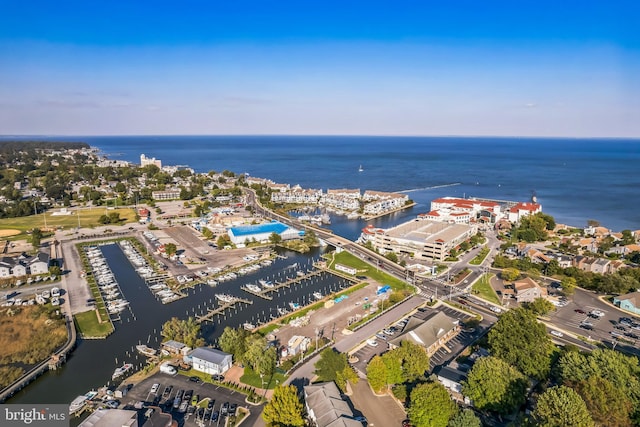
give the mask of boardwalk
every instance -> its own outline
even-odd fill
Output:
[[[220,315],[224,313],[224,311],[235,306],[237,303],[253,304],[252,300],[243,299],[243,298],[234,297],[234,301],[224,303],[215,309],[210,309],[207,314],[200,316],[196,316],[196,320],[199,324],[205,321],[211,321],[216,315]]]

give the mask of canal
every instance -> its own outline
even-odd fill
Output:
[[[214,344],[226,326],[237,327],[246,322],[257,323],[268,320],[277,313],[277,307],[289,307],[290,301],[304,305],[313,300],[312,293],[318,291],[325,295],[346,286],[344,280],[328,273],[324,273],[273,293],[273,300],[269,301],[250,294],[240,289],[243,284],[256,282],[260,279],[278,281],[293,277],[298,270],[311,270],[313,261],[319,258],[323,249],[318,249],[303,255],[291,252],[279,252],[284,258],[278,258],[269,266],[263,267],[255,272],[212,287],[201,283],[187,291],[187,297],[166,305],[161,304],[153,295],[144,282],[138,275],[118,245],[112,244],[100,247],[126,299],[130,302],[129,309],[122,312],[120,320],[114,322],[116,331],[105,340],[78,340],[77,346],[61,369],[46,373],[12,397],[7,403],[69,403],[78,395],[105,385],[115,385],[110,381],[113,370],[124,363],[133,363],[136,370],[144,366],[145,358],[135,351],[135,346],[142,343],[157,348],[162,339],[161,330],[163,323],[173,317],[184,319],[190,316],[205,314],[207,309],[219,306],[214,294],[225,293],[252,300],[253,304],[240,304],[225,312],[225,316],[214,317],[212,322],[203,323],[203,335],[208,344]]]

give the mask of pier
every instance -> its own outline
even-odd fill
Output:
[[[273,298],[266,289],[263,290],[259,292],[256,292],[249,289],[245,286],[241,286],[240,289],[248,293],[266,300],[272,300]]]
[[[253,300],[243,299],[235,296],[233,301],[224,303],[215,309],[210,309],[207,314],[200,316],[196,316],[196,320],[199,324],[205,321],[211,321],[215,315],[221,315],[224,311],[235,306],[236,304],[240,303],[244,303],[249,305],[253,304]]]

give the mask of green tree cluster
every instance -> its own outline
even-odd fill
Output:
[[[526,378],[515,368],[506,362],[496,357],[483,357],[476,362],[468,375],[467,379],[463,384],[463,394],[471,399],[479,410],[488,410],[503,414],[511,413],[524,402],[527,383]]]
[[[411,423],[416,427],[447,427],[450,421],[457,412],[457,405],[453,402],[444,386],[438,382],[428,382],[417,385],[412,391],[410,395],[410,405],[407,412]]]
[[[192,348],[198,347],[204,345],[204,339],[200,336],[201,332],[200,324],[192,317],[190,317],[186,320],[182,320],[174,317],[163,324],[161,334],[166,340],[173,340],[184,343],[186,345]]]
[[[567,426],[578,427],[593,427],[594,423],[591,417],[584,401],[574,390],[561,384],[560,386],[549,388],[537,399],[536,407],[531,415],[535,425],[542,427],[563,427]]]
[[[270,376],[274,373],[277,360],[277,353],[275,347],[269,347],[265,338],[257,334],[253,334],[241,327],[237,328],[225,327],[218,341],[220,348],[224,351],[233,355],[235,361],[249,365],[255,372],[266,376]]]
[[[551,362],[550,357],[553,347],[544,325],[537,322],[536,317],[532,312],[523,308],[515,308],[504,313],[488,334],[488,341],[492,354],[518,369],[526,375],[541,380],[545,379],[549,374]]]
[[[263,420],[266,422],[267,426],[274,427],[302,427],[306,424],[303,415],[303,406],[298,396],[296,387],[292,385],[279,385],[274,390],[272,398],[265,406],[262,415]]]
[[[315,365],[316,370],[315,372],[320,381],[334,381],[341,391],[345,392],[346,388],[347,382],[357,383],[359,378],[353,368],[348,363],[346,353],[341,353],[332,348],[327,348],[320,353],[320,358]]]

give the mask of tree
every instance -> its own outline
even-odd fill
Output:
[[[386,366],[381,356],[375,355],[368,364],[366,368],[367,375],[367,379],[372,389],[377,393],[379,393],[383,391],[387,385],[387,377]]]
[[[346,389],[346,383],[349,381],[353,383],[357,383],[358,377],[356,373],[350,365],[348,365],[346,353],[341,353],[332,348],[327,348],[320,353],[320,359],[315,363],[316,373],[321,381],[335,381],[337,386],[344,392]]]
[[[540,297],[531,302],[525,304],[525,308],[530,311],[537,316],[543,316],[554,310],[554,306],[551,302],[544,298]]]
[[[257,362],[257,367],[256,371],[261,374],[265,376],[270,377],[274,374],[276,366],[277,360],[277,352],[275,347],[269,347],[262,353]]]
[[[192,348],[198,347],[204,345],[204,339],[200,337],[201,328],[199,323],[192,317],[190,317],[186,320],[181,320],[176,317],[174,317],[163,324],[161,335],[167,340],[175,340],[184,344]]]
[[[527,384],[525,377],[515,368],[502,360],[495,357],[483,357],[476,362],[468,375],[467,379],[463,384],[463,394],[473,400],[474,404],[478,409],[494,411],[503,414],[510,413],[525,401],[525,392]]]
[[[40,246],[42,237],[43,237],[42,231],[40,230],[41,229],[36,227],[31,230],[31,242],[34,249],[38,249]]]
[[[392,262],[397,263],[398,261],[398,257],[396,253],[394,252],[388,252],[385,254],[385,258]]]
[[[561,286],[565,295],[572,295],[575,291],[576,285],[577,287],[577,282],[575,278],[571,277],[564,277],[561,282]]]
[[[463,409],[453,416],[448,425],[448,427],[481,427],[482,425],[481,421],[475,414],[472,410],[468,409]]]
[[[259,372],[260,364],[262,356],[266,349],[266,338],[263,337],[257,334],[251,334],[245,338],[246,351],[243,356],[242,360],[252,368],[255,372]]]
[[[164,246],[166,255],[170,257],[171,257],[176,254],[177,250],[177,248],[176,244],[172,243],[166,243]]]
[[[455,413],[457,408],[456,404],[452,401],[446,389],[438,382],[429,382],[420,384],[413,389],[410,395],[410,405],[408,411],[409,418],[412,424],[416,427],[446,427]]]
[[[594,420],[599,425],[606,427],[625,427],[631,425],[630,414],[633,407],[631,400],[622,390],[616,387],[609,381],[597,376],[591,376],[587,380],[581,381],[576,384],[575,389],[585,402],[590,413]]]
[[[270,243],[276,245],[281,243],[282,242],[282,238],[278,233],[274,232],[269,236],[269,239]]]
[[[227,234],[223,234],[219,236],[216,242],[217,247],[220,249],[224,248],[226,246],[231,244],[231,242],[230,238]]]
[[[396,355],[393,351],[389,351],[382,355],[382,359],[386,369],[386,383],[389,385],[400,384],[403,382],[402,359]]]
[[[246,338],[251,334],[243,328],[232,328],[228,326],[224,328],[223,332],[218,340],[218,343],[222,351],[232,354],[235,361],[244,361],[244,357],[247,350]]]
[[[502,279],[509,282],[512,282],[518,279],[520,275],[520,271],[514,268],[506,268],[502,270],[501,275]]]
[[[265,406],[263,412],[262,417],[268,426],[279,427],[302,427],[306,424],[303,418],[303,406],[298,397],[296,386],[290,385],[279,385],[274,390],[273,397]]]
[[[550,388],[540,395],[538,399],[536,408],[532,413],[532,418],[536,426],[547,427],[562,427],[566,426],[579,427],[592,427],[594,423],[591,417],[584,401],[577,392],[566,386],[562,385]]]
[[[410,382],[414,381],[424,374],[424,373],[430,369],[429,358],[425,350],[420,346],[409,341],[403,341],[400,347],[393,351],[397,351],[402,361],[402,370],[405,382]]]
[[[489,333],[488,340],[493,355],[516,367],[526,375],[542,380],[548,376],[551,362],[550,357],[553,347],[544,325],[538,322],[532,312],[522,308],[515,308],[504,313]]]

